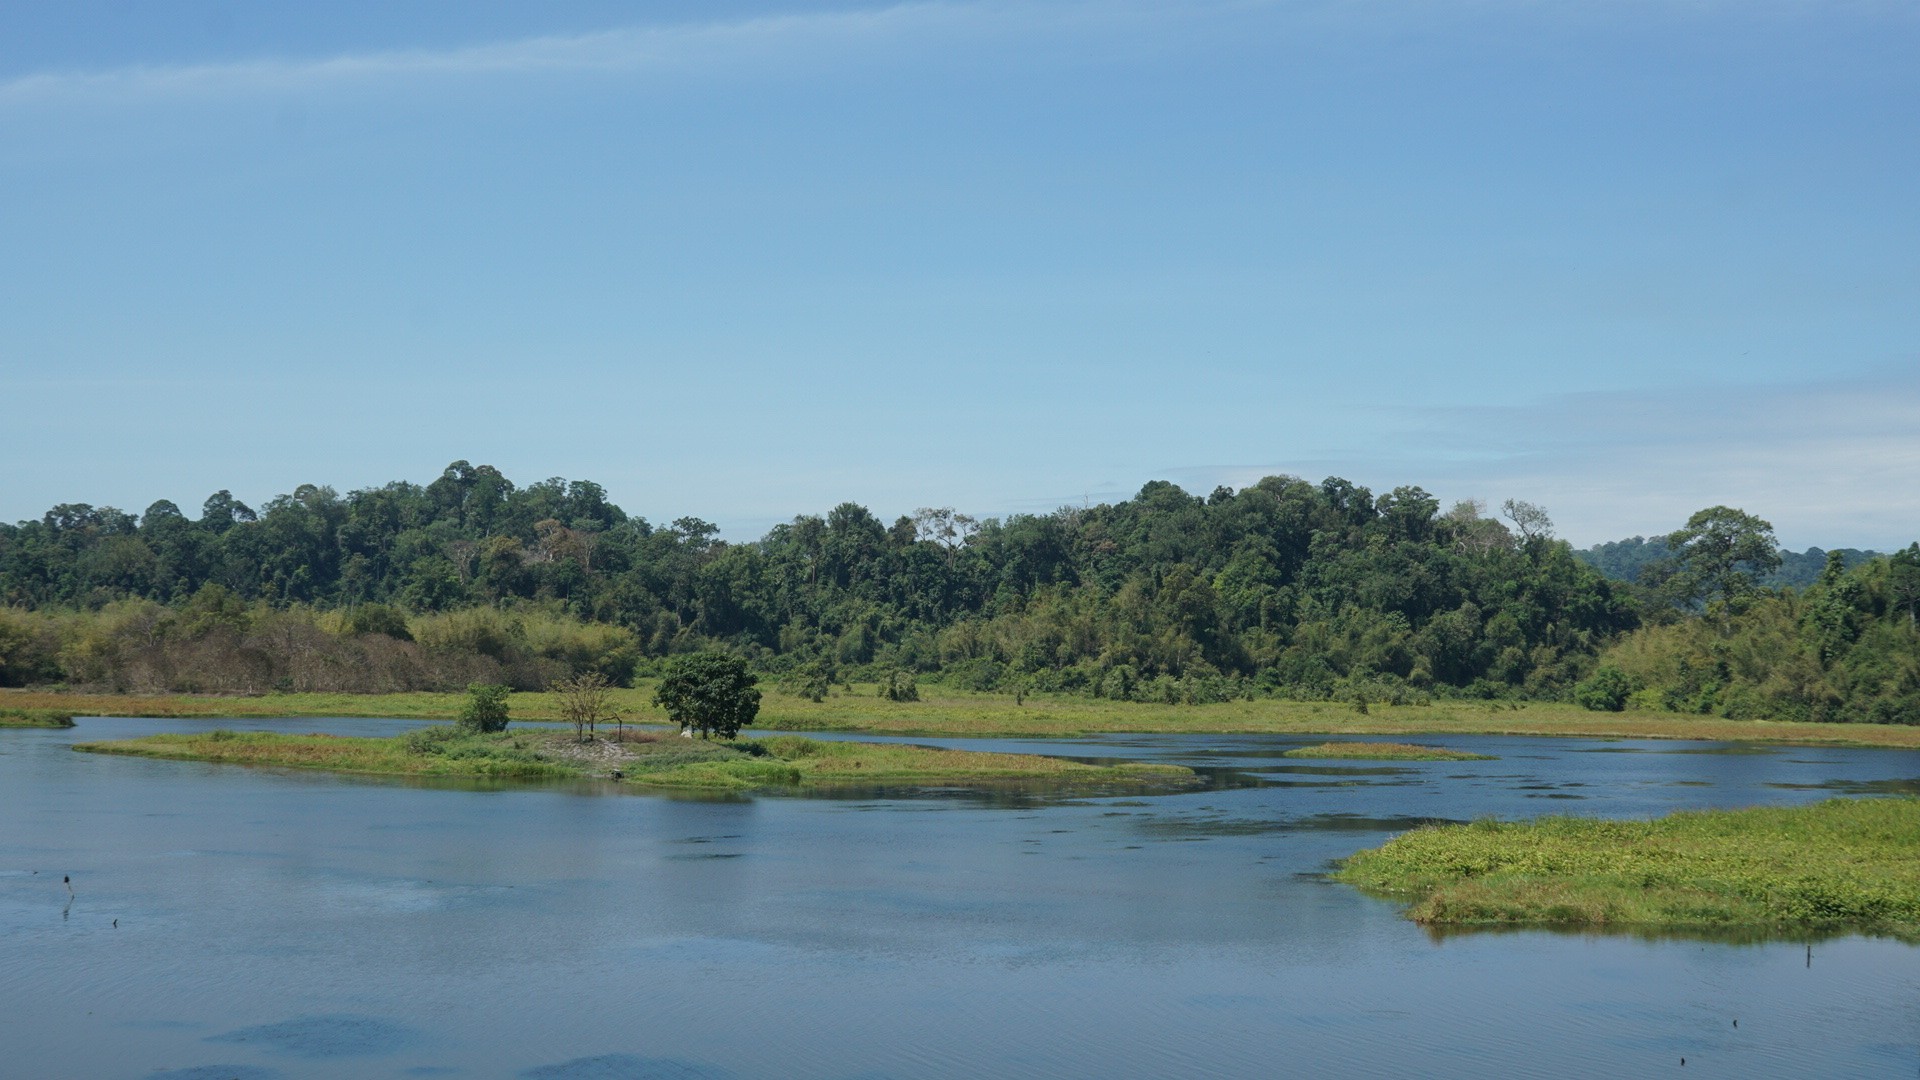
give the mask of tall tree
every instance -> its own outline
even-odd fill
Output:
[[[761,695],[743,660],[730,654],[714,651],[706,651],[674,657],[656,691],[655,700],[681,728],[683,734],[717,735],[727,739],[735,738],[742,727],[751,724],[758,711]]]
[[[1910,627],[1920,623],[1920,543],[1915,543],[1889,557],[1889,584],[1892,602],[1895,607],[1904,607],[1908,614]]]
[[[1720,602],[1723,622],[1739,599],[1754,591],[1757,579],[1779,568],[1781,559],[1770,522],[1731,507],[1715,506],[1694,513],[1685,526],[1665,537],[1674,565],[1674,572],[1667,582],[1677,597],[1690,602]]]

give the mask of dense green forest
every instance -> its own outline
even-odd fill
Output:
[[[1379,494],[1335,477],[1316,484],[1285,475],[1199,497],[1157,480],[1127,501],[980,521],[937,507],[886,523],[852,502],[778,526],[753,543],[728,544],[696,517],[657,526],[610,503],[600,485],[557,478],[519,488],[494,468],[458,461],[429,485],[399,482],[346,494],[306,484],[255,511],[220,491],[192,518],[165,500],[138,514],[73,503],[0,531],[0,685],[56,684],[135,691],[405,690],[502,680],[527,689],[587,669],[626,683],[670,654],[721,644],[803,688],[908,670],[966,688],[1068,693],[1181,704],[1258,695],[1405,702],[1450,695],[1576,699],[1601,709],[1636,704],[1738,715],[1920,722],[1919,547],[1849,567],[1837,552],[1805,590],[1766,585],[1783,561],[1765,521],[1718,507],[1661,541],[1662,555],[1632,581],[1611,580],[1554,535],[1543,509],[1509,500],[1498,518],[1470,501],[1446,509],[1417,486]]]
[[[1635,536],[1626,539],[1598,544],[1586,549],[1576,549],[1575,556],[1612,580],[1636,582],[1644,568],[1663,566],[1671,556],[1664,536],[1647,537]],[[1756,582],[1763,586],[1802,589],[1815,583],[1826,568],[1829,552],[1817,547],[1810,547],[1802,553],[1781,549],[1779,568],[1759,576]],[[1879,556],[1878,552],[1850,548],[1834,549],[1842,558],[1844,567],[1850,569]]]

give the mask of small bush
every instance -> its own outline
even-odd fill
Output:
[[[755,740],[748,747],[757,755],[769,755],[784,760],[791,760],[819,755],[826,747],[820,741],[798,736],[776,736],[768,738]]]
[[[944,671],[944,680],[947,685],[961,690],[981,692],[990,692],[998,688],[1005,667],[989,657],[980,657],[951,665]]]
[[[400,641],[413,641],[413,636],[409,629],[405,613],[396,608],[376,603],[365,603],[355,607],[348,612],[345,619],[345,630],[352,635],[381,634]]]
[[[1575,701],[1587,710],[1620,712],[1624,710],[1633,691],[1630,678],[1617,668],[1610,665],[1603,665],[1589,678],[1577,684],[1574,691]]]
[[[918,702],[920,698],[914,677],[909,671],[893,671],[879,686],[879,695],[889,701],[900,702]]]
[[[459,729],[471,733],[497,733],[505,730],[509,724],[508,701],[510,686],[496,684],[475,684],[468,687],[468,699],[462,706],[458,719]]]
[[[815,659],[799,666],[782,683],[782,688],[813,702],[821,702],[827,697],[837,673],[834,663],[825,659]]]
[[[400,738],[401,745],[410,754],[442,754],[449,744],[464,736],[462,730],[452,725],[434,725],[405,732]]]
[[[1117,701],[1138,701],[1138,674],[1130,665],[1121,664],[1111,669],[1098,682],[1096,696]]]

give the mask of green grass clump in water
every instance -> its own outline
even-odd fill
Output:
[[[1097,766],[1046,756],[938,749],[911,745],[814,740],[796,736],[780,736],[712,745],[728,752],[691,760],[655,751],[663,767],[649,768],[644,757],[633,759],[626,777],[631,782],[663,786],[748,788],[779,785],[822,786],[855,783],[949,784],[966,782],[1039,781],[1068,784],[1175,783],[1191,781],[1195,775],[1185,767],[1141,764]]]
[[[1346,860],[1334,877],[1367,891],[1410,900],[1409,918],[1433,926],[1560,926],[1602,929],[1711,932],[1822,933],[1854,931],[1920,941],[1920,798],[1836,799],[1804,807],[1682,812],[1651,821],[1613,821],[1552,816],[1527,823],[1480,822],[1418,829]]]
[[[683,739],[651,733],[630,733],[627,739],[579,745],[570,733],[547,731],[485,735],[466,734],[450,726],[432,726],[389,739],[219,731],[192,734],[162,734],[127,740],[77,744],[77,751],[162,758],[404,776],[501,778],[606,777],[616,768],[627,783],[658,787],[747,790],[752,788],[826,786],[849,783],[947,784],[980,781],[1032,780],[1068,784],[1177,784],[1194,780],[1185,767],[1157,765],[1094,766],[1050,757],[936,749],[907,745],[820,741],[792,736],[731,742]]]
[[[217,730],[191,734],[159,734],[135,739],[75,744],[74,749],[85,752],[387,775],[524,779],[578,776],[579,769],[542,758],[528,742],[512,734],[465,735],[450,727],[425,728],[396,738],[366,738]]]
[[[8,709],[0,709],[0,727],[61,728],[69,728],[75,725],[71,714],[51,709]]]
[[[1492,756],[1437,747],[1413,744],[1380,742],[1338,742],[1298,748],[1286,752],[1281,756],[1307,759],[1449,761],[1494,760]]]

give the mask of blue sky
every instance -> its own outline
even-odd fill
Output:
[[[931,504],[991,515],[1118,498],[1159,477],[1200,492],[1280,472],[1544,505],[1576,544],[1673,529],[1694,509],[1725,502],[1770,519],[1787,545],[1901,547],[1920,536],[1920,16],[1910,2],[1351,1],[1267,3],[84,3],[0,6],[0,520],[31,518],[62,500],[140,508],[163,496],[191,508],[219,487],[256,504],[307,481],[344,489],[433,476],[454,458],[494,464],[520,483],[555,475],[600,481],[627,510],[661,520],[693,513],[750,539],[775,522],[852,498],[886,517]]]

